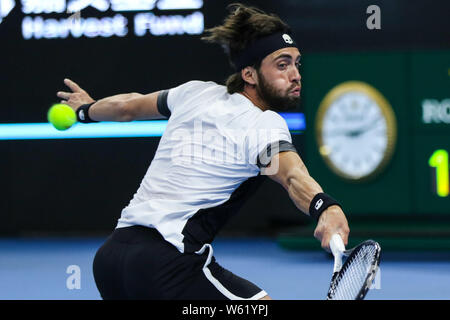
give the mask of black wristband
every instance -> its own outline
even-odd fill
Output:
[[[325,211],[329,206],[336,205],[340,206],[340,205],[337,201],[327,194],[325,193],[319,193],[315,195],[310,204],[309,211],[310,216],[316,220],[317,221],[319,220],[320,216],[324,210]]]
[[[100,122],[94,120],[89,117],[89,112],[88,114],[89,108],[96,102],[93,102],[89,104],[85,104],[79,107],[76,112],[77,118],[78,121],[82,123],[87,123]]]

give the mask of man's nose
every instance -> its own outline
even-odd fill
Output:
[[[295,82],[299,83],[301,79],[301,76],[299,71],[298,68],[293,68],[293,72],[291,74],[291,82]]]

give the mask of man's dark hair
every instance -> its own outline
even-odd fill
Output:
[[[237,58],[250,43],[263,37],[279,32],[286,33],[290,33],[290,27],[274,14],[268,14],[257,8],[253,7],[249,7],[239,3],[233,3],[228,6],[230,13],[225,19],[223,24],[206,30],[207,35],[201,39],[211,43],[218,43],[223,47],[230,60],[230,64],[234,67],[233,61]],[[227,78],[226,82],[227,90],[230,94],[243,91],[245,83],[241,75],[241,70],[236,70],[238,71]],[[259,61],[253,67],[258,70],[261,62]]]

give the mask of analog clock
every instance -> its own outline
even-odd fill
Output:
[[[353,181],[362,181],[375,176],[382,171],[391,158],[395,147],[397,130],[395,115],[389,103],[377,89],[365,83],[356,81],[349,81],[341,84],[332,89],[324,98],[319,107],[316,119],[316,136],[321,156],[332,171],[342,178]]]

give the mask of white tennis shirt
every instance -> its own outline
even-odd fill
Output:
[[[211,242],[219,230],[224,225],[231,215],[235,214],[257,184],[264,176],[260,174],[260,167],[270,162],[270,156],[278,152],[290,150],[295,151],[286,122],[278,113],[271,111],[263,111],[257,107],[247,98],[240,93],[228,94],[225,86],[219,85],[213,82],[191,81],[171,89],[162,91],[158,99],[158,108],[161,113],[169,117],[167,126],[162,136],[154,157],[137,191],[128,205],[124,208],[116,228],[138,225],[156,228],[167,241],[171,243],[181,252],[193,252],[201,248],[203,244]],[[267,153],[268,146],[272,146],[272,152]],[[275,145],[280,147],[274,150]]]

